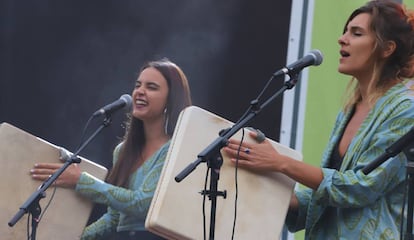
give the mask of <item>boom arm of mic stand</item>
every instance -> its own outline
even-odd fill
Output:
[[[396,141],[389,147],[385,150],[385,152],[365,166],[362,171],[365,175],[369,173],[388,159],[398,154],[410,143],[414,140],[414,127],[413,127],[404,135]]]
[[[217,138],[198,155],[196,160],[191,163],[177,175],[176,174],[175,181],[180,182],[192,172],[202,162],[206,162],[208,157],[213,155],[217,153],[223,147],[227,144],[228,139],[234,135],[239,130],[243,127],[261,111],[265,107],[269,104],[277,97],[283,93],[286,89],[290,89],[296,84],[298,74],[294,74],[289,81],[285,82],[284,86],[273,95],[259,107],[253,111],[249,112],[249,114],[244,118],[239,121],[229,129],[221,136]],[[282,74],[281,72],[277,74]]]
[[[227,140],[233,135],[242,127],[244,122],[242,122],[238,125],[235,125],[228,131],[222,136],[219,137],[215,140],[196,157],[198,157],[195,161],[191,163],[175,177],[175,182],[180,182],[186,177],[202,162],[206,162],[209,156],[219,152],[221,148],[225,146],[227,144]]]

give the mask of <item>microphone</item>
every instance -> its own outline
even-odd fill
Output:
[[[279,70],[272,75],[275,76],[287,74],[290,75],[295,74],[299,72],[304,68],[310,66],[317,66],[321,64],[323,60],[323,55],[320,51],[320,50],[315,49],[315,50],[310,51],[307,55],[293,63]]]
[[[261,131],[258,129],[256,129],[257,137],[254,139],[259,143],[263,142],[266,138],[265,134]]]
[[[96,111],[93,115],[93,117],[99,116],[102,115],[109,115],[114,112],[125,107],[126,108],[130,109],[132,106],[132,100],[131,96],[127,94],[123,94],[119,99],[107,105]]]
[[[264,141],[266,138],[265,134],[261,131],[258,129],[256,129],[252,127],[248,127],[246,128],[252,131],[257,133],[255,134],[257,134],[255,138],[256,142],[260,143]]]

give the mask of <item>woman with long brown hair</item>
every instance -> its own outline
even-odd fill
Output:
[[[96,203],[108,205],[107,211],[101,218],[85,228],[81,239],[159,239],[161,238],[145,230],[145,219],[160,176],[175,126],[180,112],[191,103],[190,91],[187,79],[182,70],[174,63],[166,59],[161,60],[149,62],[143,66],[137,79],[132,94],[133,108],[129,116],[124,138],[114,151],[113,166],[106,182],[98,180],[86,172],[81,172],[77,165],[72,165],[56,180],[56,185],[66,187],[75,188],[76,192]],[[59,164],[38,163],[31,171],[32,177],[38,180],[44,180],[58,168]]]

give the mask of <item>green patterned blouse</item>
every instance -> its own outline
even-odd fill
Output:
[[[407,160],[405,154],[401,153],[383,163],[367,175],[362,172],[363,167],[385,152],[387,148],[414,127],[414,81],[407,80],[391,88],[384,96],[379,99],[362,124],[352,141],[344,157],[343,162],[339,171],[327,168],[331,154],[343,131],[353,111],[340,112],[323,156],[321,165],[324,177],[320,185],[316,191],[298,185],[295,189],[295,193],[299,201],[299,209],[297,213],[290,212],[286,220],[287,225],[290,231],[305,229],[305,239],[394,239],[400,239],[400,225],[406,221],[402,216],[402,208],[404,201],[406,170]]]
[[[96,203],[104,204],[108,206],[106,213],[96,221],[85,228],[81,239],[87,240],[92,239],[99,239],[112,232],[117,231],[122,231],[145,230],[145,219],[163,167],[170,142],[166,142],[155,154],[145,161],[143,165],[136,170],[131,177],[129,181],[129,189],[127,189],[109,184],[96,178],[85,172],[83,172],[76,186],[76,191],[80,194]],[[114,149],[114,164],[117,159],[119,150],[122,145],[122,142]]]

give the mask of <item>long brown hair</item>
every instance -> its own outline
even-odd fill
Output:
[[[166,121],[166,133],[170,138],[174,131],[180,112],[186,107],[191,105],[191,96],[188,81],[183,71],[177,65],[165,58],[161,59],[161,60],[148,62],[141,67],[140,72],[147,68],[151,67],[157,69],[167,81],[169,90],[165,115]],[[107,181],[112,184],[123,187],[128,187],[128,182],[131,172],[131,168],[134,164],[136,160],[141,154],[144,145],[146,141],[143,130],[143,124],[142,120],[134,118],[131,114],[128,114],[128,119],[126,125],[126,130],[124,135],[122,148],[120,150],[117,161],[113,167],[108,177]]]
[[[389,0],[374,0],[368,2],[363,6],[355,10],[350,16],[345,24],[344,33],[349,22],[358,15],[362,13],[367,13],[371,15],[370,29],[376,34],[376,46],[374,50],[374,54],[380,55],[384,50],[388,41],[394,41],[396,45],[396,49],[385,61],[381,68],[376,63],[373,76],[368,89],[368,96],[370,104],[374,104],[376,100],[390,88],[395,80],[401,81],[405,78],[410,78],[414,76],[414,12],[406,10],[405,6]],[[348,90],[350,97],[345,106],[346,110],[347,109],[362,99],[358,82],[353,78],[348,86]]]

